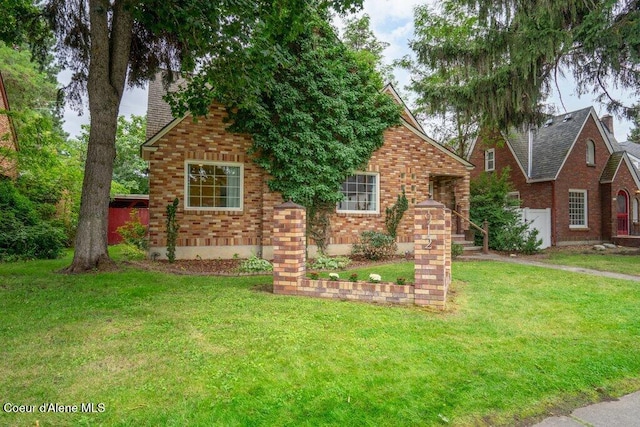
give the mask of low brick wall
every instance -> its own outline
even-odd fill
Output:
[[[355,300],[371,302],[403,304],[413,304],[415,299],[414,294],[414,287],[410,285],[399,285],[391,283],[384,283],[354,282],[341,280],[315,279],[311,279],[303,278],[297,288],[296,295],[303,296],[338,299],[345,300]]]
[[[414,239],[415,269],[413,286],[388,283],[380,283],[337,281],[325,279],[309,279],[305,277],[306,271],[305,233],[306,213],[303,207],[290,202],[277,206],[274,210],[274,293],[281,294],[374,302],[421,305],[444,309],[449,285],[451,280],[451,212],[441,204],[430,200],[416,205],[414,220]]]

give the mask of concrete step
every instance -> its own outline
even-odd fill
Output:
[[[476,246],[474,242],[465,239],[465,235],[463,234],[452,234],[452,241],[455,243],[462,245],[465,252],[481,251],[483,247],[479,246]]]

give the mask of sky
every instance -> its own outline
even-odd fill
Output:
[[[363,9],[358,15],[366,14],[370,16],[371,28],[379,40],[390,44],[383,53],[385,57],[385,62],[389,63],[411,53],[408,44],[409,40],[413,38],[413,10],[416,5],[436,2],[432,0],[365,0]],[[559,91],[555,89],[550,99],[550,103],[556,106],[557,114],[578,110],[593,105],[599,118],[607,113],[605,107],[596,103],[591,95],[577,96],[574,92],[574,83],[567,79],[558,82]],[[120,114],[125,116],[146,114],[147,102],[147,94],[146,89],[128,90],[123,97]],[[72,136],[77,136],[80,131],[80,125],[89,122],[88,112],[79,117],[76,112],[66,111],[64,116],[65,122],[64,128]],[[614,116],[614,133],[618,141],[625,141],[632,125],[629,121]],[[405,70],[395,69],[394,73],[400,87],[402,94],[410,97],[409,92],[403,88],[410,83],[410,77]],[[404,99],[410,109],[414,106],[411,99]],[[62,73],[60,79],[63,83],[68,78],[68,74]],[[564,109],[560,101],[560,96],[564,104]],[[335,23],[340,28],[340,22]]]

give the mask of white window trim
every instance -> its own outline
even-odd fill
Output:
[[[634,222],[638,222],[638,219],[640,204],[637,198],[633,198],[632,209],[632,221]]]
[[[338,203],[336,206],[336,213],[347,214],[370,215],[375,215],[380,214],[380,189],[381,185],[380,178],[380,174],[376,172],[363,172],[355,171],[352,176],[361,175],[365,175],[376,176],[376,193],[375,197],[376,201],[376,210],[342,210],[339,208],[340,204]]]
[[[588,229],[588,191],[583,189],[569,189],[569,193],[582,193],[584,200],[584,225],[575,225],[569,224],[570,229]],[[570,209],[570,201],[568,199],[569,205]],[[568,217],[569,221],[570,221],[570,216]]]
[[[239,212],[243,211],[244,199],[244,164],[242,163],[198,160],[194,159],[190,159],[184,161],[184,210],[189,211],[224,211]],[[240,167],[240,207],[209,207],[189,206],[189,165],[191,164]]]
[[[507,197],[517,200],[521,200],[520,193],[519,191],[513,191],[507,193]]]
[[[496,165],[495,148],[490,148],[492,149],[485,150],[484,154],[485,166],[485,171],[495,171]],[[489,154],[493,155],[492,156],[492,165],[493,166],[489,167]]]

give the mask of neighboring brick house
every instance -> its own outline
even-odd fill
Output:
[[[15,154],[18,149],[17,140],[15,130],[11,119],[7,113],[10,109],[3,78],[0,72],[0,176],[6,176],[12,178],[16,178],[17,174]]]
[[[147,125],[147,140],[141,148],[143,158],[148,160],[150,189],[149,214],[150,255],[164,257],[166,252],[166,207],[177,197],[180,202],[177,215],[180,227],[176,253],[177,258],[229,258],[236,254],[242,257],[254,254],[272,258],[273,209],[283,202],[282,196],[269,190],[267,173],[253,162],[247,153],[252,141],[250,135],[227,132],[224,120],[227,114],[221,105],[212,105],[207,117],[193,121],[191,115],[173,120],[167,105],[162,100],[164,89],[159,78],[150,83]],[[470,172],[472,165],[427,137],[414,117],[405,107],[401,126],[386,130],[384,146],[375,152],[367,167],[344,184],[345,200],[338,205],[331,221],[330,254],[348,253],[361,232],[367,230],[384,230],[385,208],[392,206],[404,187],[410,206],[398,229],[399,251],[412,250],[413,232],[413,206],[429,198],[429,192],[436,199],[468,217]],[[389,86],[384,90],[404,106],[393,87]]]
[[[472,172],[472,179],[484,172],[501,173],[506,167],[510,167],[510,178],[516,191],[512,196],[520,198],[522,208],[537,209],[548,209],[550,216],[550,245],[559,245],[614,241],[634,233],[634,223],[638,222],[638,197],[640,193],[640,179],[628,153],[619,145],[613,136],[611,115],[598,119],[594,109],[590,107],[550,118],[541,126],[514,131],[496,137],[476,140],[470,151],[469,160],[478,167]]]

